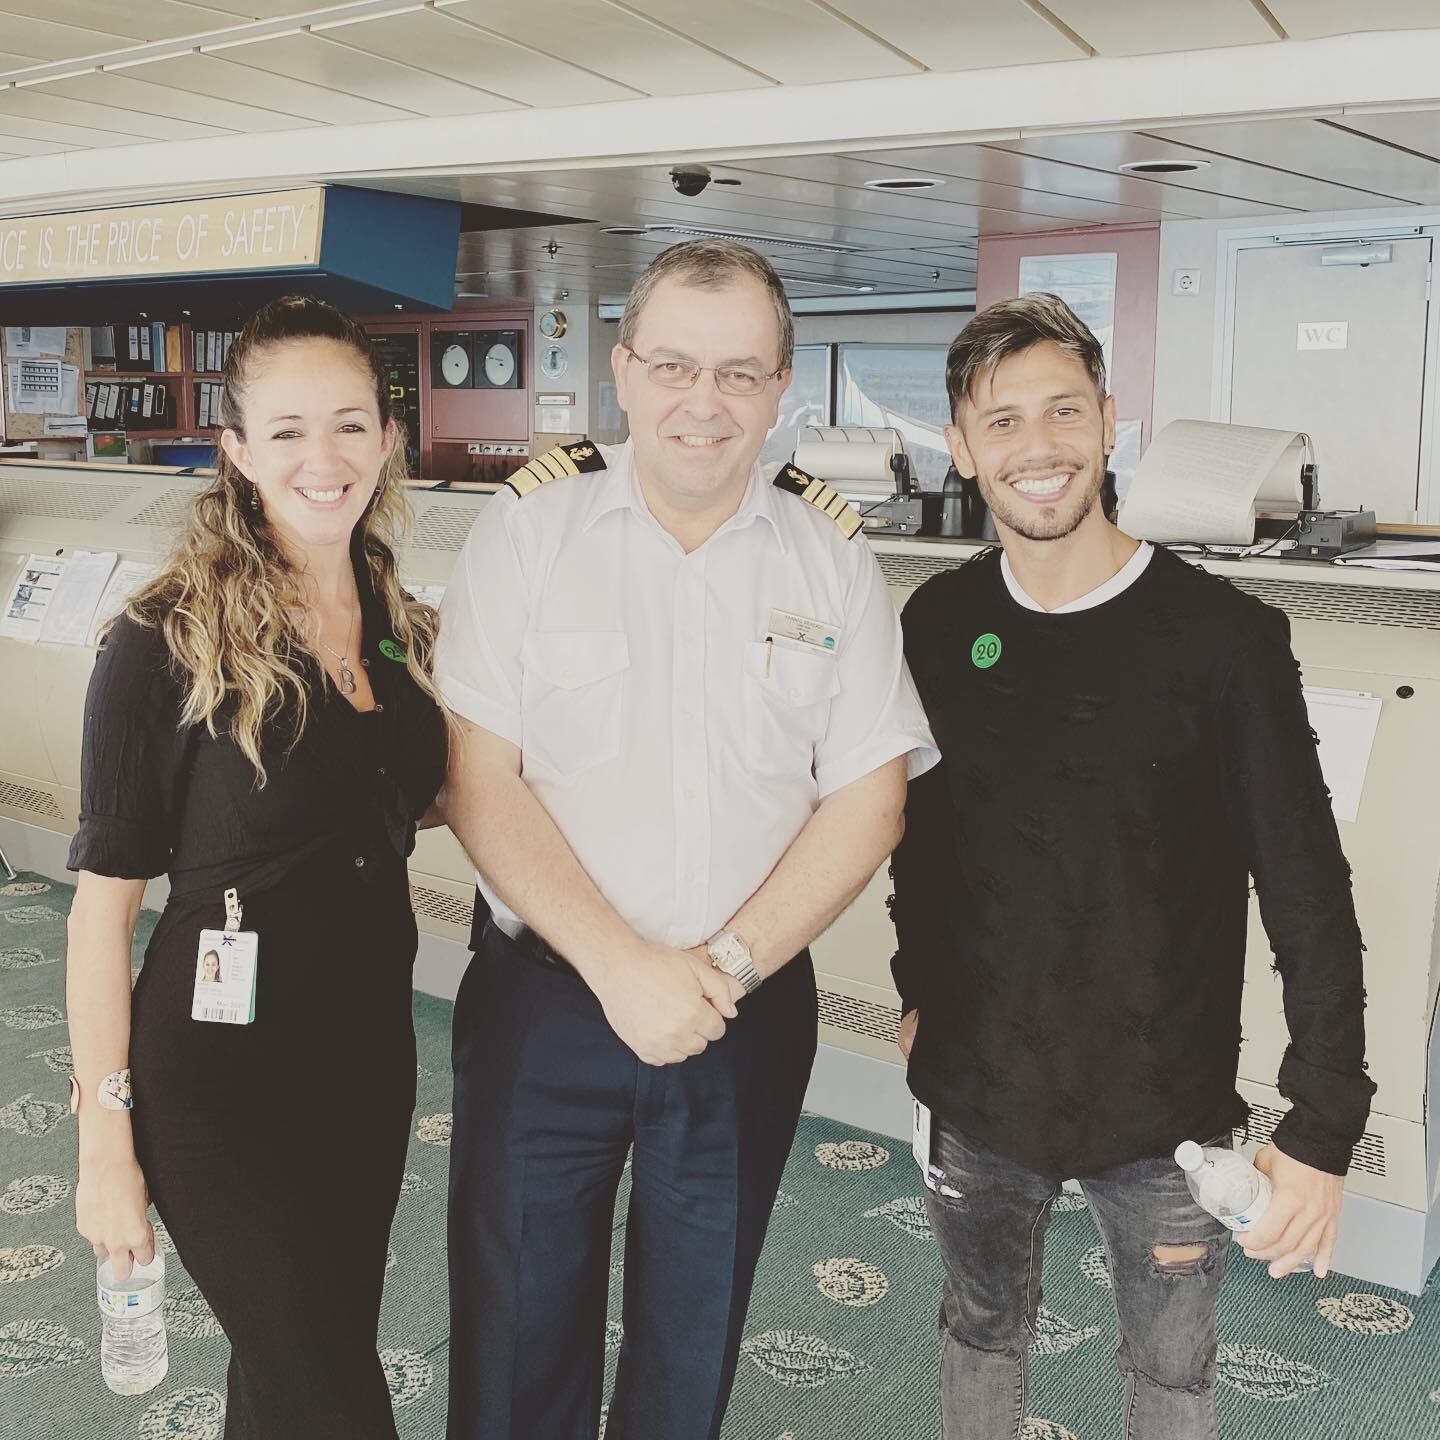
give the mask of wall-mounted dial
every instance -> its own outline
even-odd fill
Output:
[[[540,365],[542,373],[547,379],[554,380],[560,378],[568,368],[568,357],[564,347],[553,343],[543,347]]]
[[[568,327],[568,322],[564,312],[557,310],[550,310],[541,316],[538,324],[541,335],[548,340],[556,340],[564,336]]]
[[[450,389],[471,388],[475,383],[475,363],[474,336],[469,331],[446,331],[434,330],[431,336],[431,386],[436,389]]]
[[[520,331],[509,330],[477,333],[475,340],[475,351],[478,363],[478,371],[475,384],[480,388],[508,389],[521,388]]]

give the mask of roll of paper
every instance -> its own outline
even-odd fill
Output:
[[[892,459],[899,451],[899,436],[892,428],[864,429],[853,427],[811,427],[795,449],[795,464],[802,470],[834,485],[849,482],[881,482],[892,487],[896,478],[891,466]]]

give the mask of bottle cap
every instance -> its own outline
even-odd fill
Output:
[[[1199,1170],[1205,1163],[1204,1150],[1199,1144],[1191,1140],[1186,1140],[1179,1145],[1174,1154],[1175,1161],[1184,1171],[1191,1172]]]

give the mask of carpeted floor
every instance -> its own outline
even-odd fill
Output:
[[[223,1426],[225,1340],[173,1253],[167,1260],[170,1371],[160,1388],[141,1398],[112,1397],[100,1381],[92,1256],[73,1229],[74,1129],[66,1101],[69,1055],[64,1021],[63,960],[68,887],[27,876],[0,888],[0,1433],[8,1440],[219,1440]],[[938,1432],[935,1365],[938,1268],[908,1147],[807,1115],[792,1153],[752,1304],[725,1440],[933,1440]],[[1413,1440],[1440,1436],[1440,1287],[1417,1299],[1340,1277],[1275,1282],[1236,1252],[1221,1307],[1221,1419],[1225,1440]],[[444,1211],[450,1100],[447,1003],[415,995],[422,1072],[409,1168],[394,1228],[380,1338],[402,1435],[410,1440],[443,1436],[447,1359]],[[1111,1356],[1113,1325],[1097,1234],[1078,1198],[1055,1216],[1046,1258],[1046,1295],[1034,1368],[1033,1413],[1024,1440],[1110,1440],[1118,1434],[1119,1385]],[[137,964],[155,917],[146,916],[136,945]],[[618,1317],[621,1276],[617,1262],[611,1312]],[[620,1328],[612,1322],[608,1338],[612,1365]]]

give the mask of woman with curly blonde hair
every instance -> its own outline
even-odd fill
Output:
[[[392,1440],[396,1433],[376,1341],[389,1229],[401,1184],[416,1078],[410,983],[417,941],[405,861],[445,774],[448,728],[430,674],[437,615],[402,592],[393,548],[409,515],[403,494],[403,435],[389,415],[386,385],[363,327],[322,302],[294,296],[266,305],[237,337],[225,366],[222,456],[174,554],[106,635],[86,700],[80,823],[68,864],[80,873],[71,913],[67,982],[80,1146],[77,1227],[122,1278],[153,1255],[150,1199],[231,1343],[226,1440]],[[146,879],[167,873],[171,889],[131,996],[129,955]],[[223,971],[204,957],[223,950]]]

